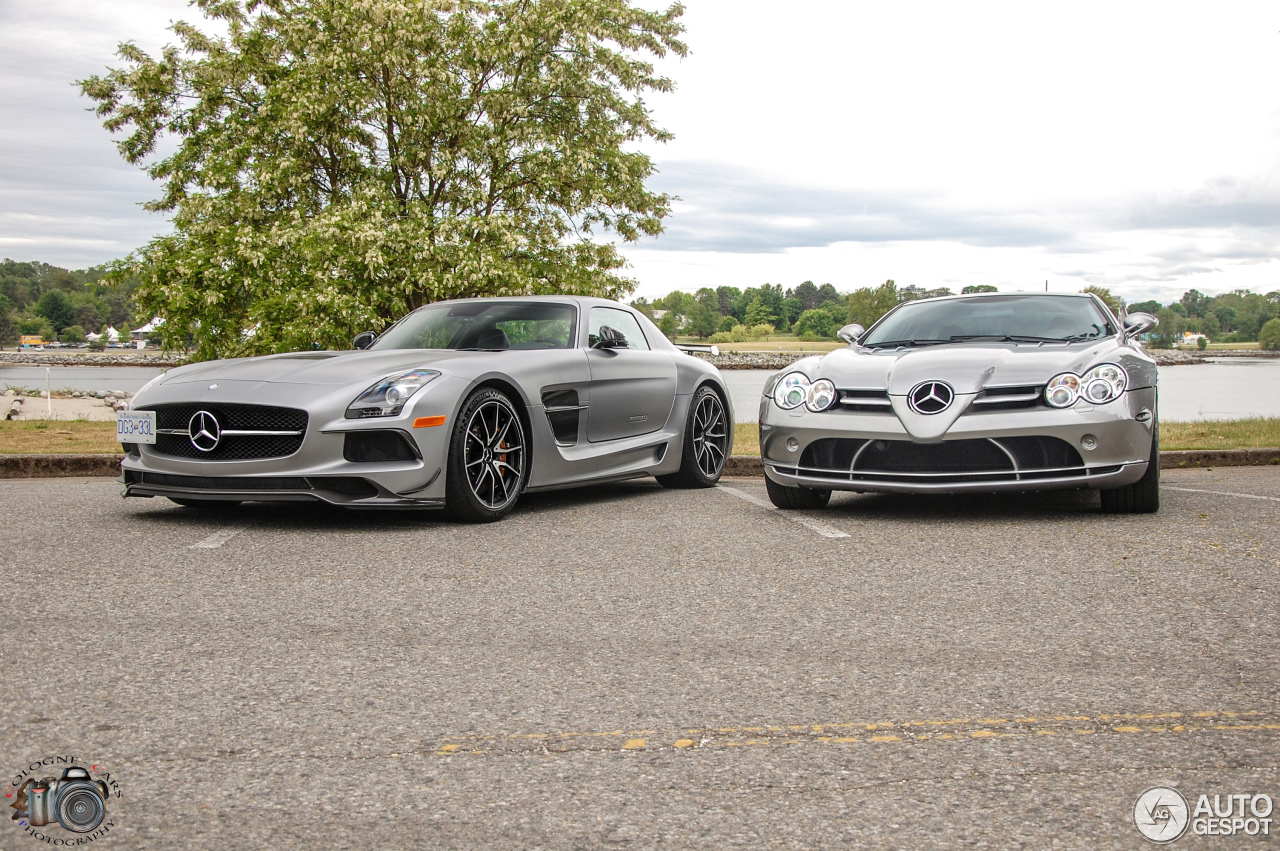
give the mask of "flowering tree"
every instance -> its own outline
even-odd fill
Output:
[[[571,293],[621,297],[635,286],[619,273],[625,261],[607,232],[628,241],[660,233],[671,199],[644,186],[654,167],[636,142],[670,137],[652,121],[642,93],[671,90],[672,81],[656,74],[649,58],[684,53],[680,4],[656,14],[632,7],[630,0],[195,0],[222,35],[210,35],[185,22],[173,25],[181,44],[154,58],[128,43],[118,49],[125,66],[80,82],[110,132],[123,134],[118,150],[163,185],[163,195],[148,207],[169,214],[174,227],[116,265],[116,274],[141,280],[136,298],[143,314],[163,316],[166,347],[194,336],[198,358],[345,345],[355,331],[382,327],[408,310],[439,299],[483,295]]]

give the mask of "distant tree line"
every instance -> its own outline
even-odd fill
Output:
[[[1146,312],[1155,315],[1161,322],[1151,341],[1155,347],[1170,347],[1187,332],[1202,334],[1216,342],[1248,342],[1259,341],[1265,327],[1280,316],[1280,291],[1273,291],[1264,295],[1245,290],[1237,290],[1218,296],[1208,296],[1194,289],[1185,293],[1179,300],[1166,304],[1153,300],[1129,304],[1128,312]],[[1274,328],[1280,331],[1280,322]]]
[[[137,283],[130,280],[118,285],[105,282],[106,266],[71,270],[39,262],[20,262],[5,258],[0,264],[0,345],[11,345],[22,335],[40,335],[45,341],[83,342],[89,332],[99,333],[109,325],[126,334],[130,323],[134,322],[133,292]]]

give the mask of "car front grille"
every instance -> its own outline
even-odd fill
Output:
[[[1046,435],[1001,438],[956,440],[933,444],[922,444],[909,441],[828,438],[815,441],[804,450],[798,467],[777,469],[796,475],[856,481],[894,481],[927,484],[956,482],[1011,481],[1080,476],[1101,472],[1087,470],[1078,451],[1064,440]]]
[[[283,407],[237,404],[170,404],[138,409],[155,411],[157,418],[157,439],[152,451],[160,454],[201,461],[235,461],[285,457],[296,453],[303,442],[309,418],[306,411]],[[201,410],[215,416],[222,433],[219,443],[210,451],[203,451],[194,445],[188,432],[190,421]],[[265,434],[240,435],[226,433],[238,431],[269,432]]]

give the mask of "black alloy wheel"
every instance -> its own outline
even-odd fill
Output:
[[[505,394],[493,388],[483,388],[470,396],[463,407],[450,442],[446,488],[446,508],[454,518],[472,522],[492,522],[506,516],[514,508],[527,476],[527,455],[525,430],[518,411]]]
[[[675,473],[657,476],[658,483],[671,488],[701,488],[714,487],[723,473],[730,445],[730,422],[721,397],[712,387],[704,385],[693,396],[686,422],[680,470]]]

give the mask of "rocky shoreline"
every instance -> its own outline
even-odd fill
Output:
[[[32,366],[145,367],[167,368],[179,365],[184,361],[169,354],[159,352],[127,354],[102,353],[68,354],[45,352],[0,352],[0,365],[6,364]]]

